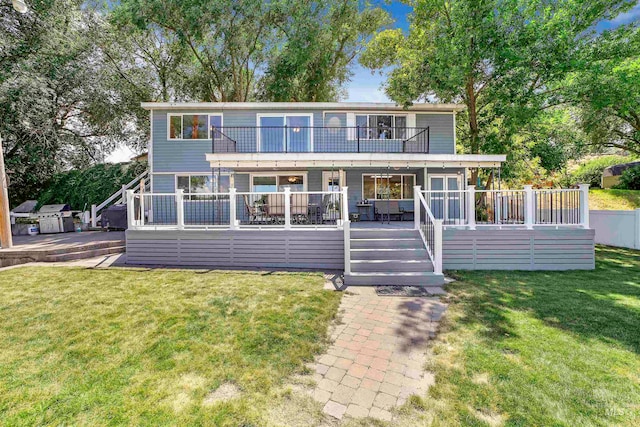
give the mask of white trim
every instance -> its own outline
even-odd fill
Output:
[[[166,137],[167,141],[179,141],[196,142],[209,141],[211,140],[210,121],[210,117],[220,117],[221,127],[225,126],[224,125],[223,119],[223,113],[213,113],[199,112],[193,111],[195,112],[181,113],[167,113],[166,117],[167,125],[167,130]],[[207,121],[206,125],[207,131],[207,138],[187,139],[183,138],[184,124],[183,119],[181,122],[181,138],[171,138],[170,135],[171,117],[185,117],[183,116],[188,115],[197,116],[202,115],[207,117]]]
[[[457,150],[457,136],[456,123],[457,115],[455,111],[452,115],[453,115],[453,141],[454,155]]]
[[[377,182],[374,178],[374,194],[375,196],[373,200],[389,200],[394,201],[413,200],[413,189],[416,184],[416,174],[406,173],[398,173],[394,171],[389,173],[383,172],[365,172],[363,171],[361,175],[361,200],[365,200],[364,191],[364,180],[365,176],[372,175],[382,175],[382,180],[388,175],[389,177],[394,176],[401,176],[401,190],[404,194],[404,176],[413,176],[413,184],[411,187],[412,198],[388,199],[377,199]]]
[[[276,170],[278,171],[264,172],[249,172],[249,192],[254,192],[253,177],[276,177],[276,192],[278,185],[278,177],[281,176],[294,175],[303,176],[303,192],[308,191],[308,171],[284,171]]]
[[[150,191],[153,192],[153,139],[154,141],[153,132],[154,111],[152,108],[150,111],[150,135],[149,142],[147,150],[148,156],[148,162],[150,186]]]
[[[370,168],[405,167],[416,168],[429,167],[437,168],[448,167],[453,168],[476,167],[499,167],[501,163],[506,161],[506,155],[438,154],[392,153],[340,153],[340,157],[336,159],[336,153],[206,153],[206,160],[214,167],[220,167],[234,169],[311,168],[342,168],[359,167]]]
[[[282,117],[284,122],[283,126],[286,125],[286,117],[309,117],[309,136],[310,152],[313,152],[314,142],[313,133],[313,113],[289,113],[285,112],[283,113],[256,113],[256,144],[257,152],[261,152],[261,145],[259,128],[261,127],[260,119],[263,117]],[[285,147],[286,141],[286,134],[283,140],[283,153]]]
[[[394,103],[349,102],[266,102],[262,103],[256,102],[224,102],[220,103],[206,102],[180,103],[164,102],[142,102],[140,106],[144,109],[199,109],[222,110],[271,110],[286,109],[299,110],[303,109],[318,110],[334,110],[339,111],[343,110],[350,111],[358,110],[381,111],[387,110],[398,111],[414,111],[445,112],[450,113],[454,111],[461,111],[466,107],[461,104],[445,103],[441,104],[425,103],[418,103],[408,107],[400,106]]]
[[[329,178],[329,177],[333,177],[337,176],[338,180],[338,185],[340,188],[344,187],[345,182],[343,180],[344,171],[342,170],[322,170],[322,191],[329,191],[329,189],[325,187]]]

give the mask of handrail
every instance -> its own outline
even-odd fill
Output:
[[[428,153],[429,151],[430,127],[426,127],[428,128],[423,129],[419,132],[408,138],[403,140],[403,152],[406,152],[406,143],[412,141],[415,137],[416,139],[416,143],[420,141],[417,141],[417,137],[421,136],[422,134],[426,132],[427,133],[426,146],[423,151],[423,152]]]
[[[123,204],[126,203],[126,191],[128,190],[143,179],[149,174],[148,168],[139,175],[134,178],[128,183],[124,185],[117,191],[99,205],[91,205],[91,224],[94,229],[97,225],[97,223],[101,216],[99,213],[102,210],[108,205],[119,198],[121,198],[119,202]]]

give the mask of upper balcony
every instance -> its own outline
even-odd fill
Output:
[[[211,133],[212,153],[400,153],[412,153],[429,154],[430,132],[429,128],[376,126],[329,127],[285,125],[283,126],[271,126],[211,127]]]

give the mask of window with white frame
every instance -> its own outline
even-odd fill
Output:
[[[252,189],[256,192],[273,192],[284,191],[284,187],[290,187],[293,192],[305,191],[305,182],[306,174],[293,173],[289,174],[280,174],[258,175],[252,175]]]
[[[260,152],[310,152],[312,145],[312,131],[311,127],[312,119],[312,114],[258,114],[259,138],[259,148]]]
[[[411,174],[363,174],[362,179],[362,200],[383,199],[399,200],[408,199],[413,199],[413,188],[415,184],[415,175]]]
[[[407,115],[382,114],[356,114],[356,126],[359,126],[360,138],[365,139],[402,139],[406,138]]]
[[[168,114],[168,139],[173,140],[207,140],[211,139],[211,128],[222,129],[222,116],[218,114],[214,115],[202,114],[197,114]],[[214,137],[218,139],[222,138],[222,133],[214,131]]]
[[[230,186],[230,174],[220,174],[220,178],[218,182],[218,174],[214,174],[212,175],[176,175],[176,189],[180,189],[184,191],[186,200],[198,200],[207,197],[205,196],[199,196],[199,194],[214,193],[228,193]]]

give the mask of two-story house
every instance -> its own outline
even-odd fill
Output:
[[[424,283],[424,274],[441,274],[442,268],[497,266],[496,257],[484,265],[477,248],[478,235],[459,233],[493,230],[486,235],[495,238],[497,230],[521,233],[523,253],[511,267],[543,268],[545,262],[536,264],[530,237],[537,231],[542,241],[553,225],[570,233],[585,227],[584,195],[578,189],[560,193],[536,193],[530,188],[507,192],[495,187],[478,192],[468,185],[470,170],[477,168],[499,169],[506,155],[473,155],[456,153],[456,114],[464,107],[454,104],[418,104],[405,108],[387,103],[142,103],[151,114],[151,138],[148,149],[150,191],[131,203],[128,243],[129,260],[140,263],[176,263],[182,265],[344,268],[348,282],[365,284]],[[498,247],[509,257],[510,247],[497,238]],[[165,253],[154,241],[173,242]],[[446,252],[446,239],[452,240],[450,257]],[[457,246],[463,238],[467,245]]]

